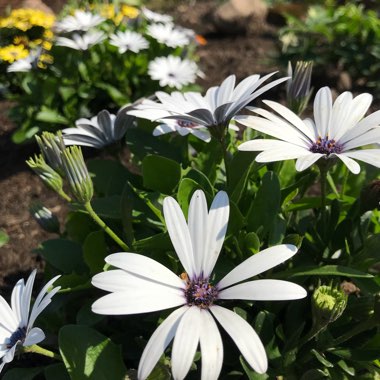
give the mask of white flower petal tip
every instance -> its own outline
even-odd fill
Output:
[[[0,336],[1,338],[0,345],[3,346],[0,353],[0,373],[5,364],[13,360],[18,345],[28,346],[39,343],[45,339],[45,333],[39,328],[33,327],[34,322],[38,316],[49,304],[52,298],[59,289],[59,287],[53,288],[49,293],[48,290],[60,276],[57,276],[49,281],[41,290],[36,298],[32,308],[31,305],[32,289],[37,271],[33,270],[26,282],[22,279],[17,282],[12,292],[11,299],[11,306],[8,305],[4,298],[0,296]]]
[[[368,164],[379,167],[380,153],[371,146],[363,150],[357,148],[380,143],[380,115],[379,111],[364,117],[372,101],[372,96],[368,94],[362,94],[355,97],[349,92],[344,92],[333,101],[331,91],[328,87],[323,87],[317,92],[314,102],[314,120],[308,119],[302,120],[295,114],[281,104],[271,101],[262,101],[278,114],[272,113],[260,108],[251,108],[249,109],[260,116],[243,116],[236,118],[241,124],[278,139],[275,144],[275,140],[253,140],[241,144],[238,149],[242,151],[263,151],[255,159],[259,162],[272,162],[293,159],[297,159],[296,166],[297,171],[304,171],[320,159],[333,159],[338,156],[353,174],[358,174],[361,168],[353,159],[362,160]],[[361,152],[372,150],[370,155]]]

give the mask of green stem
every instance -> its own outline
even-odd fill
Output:
[[[326,233],[327,224],[326,203],[326,192],[327,176],[328,170],[325,166],[325,165],[321,164],[320,166],[319,164],[320,176],[320,182],[321,202],[321,218],[322,224],[323,238],[325,237]]]
[[[129,247],[109,228],[106,224],[96,213],[93,209],[89,201],[84,206],[89,214],[98,225],[116,242],[125,252],[129,252]]]
[[[37,345],[32,345],[30,346],[22,347],[22,351],[25,353],[34,353],[42,355],[50,358],[55,359],[59,361],[62,361],[62,358],[60,354],[59,354],[43,348]]]
[[[226,143],[226,139],[224,136],[221,140],[221,144],[223,152],[223,157],[225,169],[226,177],[226,187],[227,189],[230,181],[229,166],[229,164],[228,147]]]

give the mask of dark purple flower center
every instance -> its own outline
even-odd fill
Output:
[[[205,309],[212,305],[217,298],[218,294],[217,288],[210,284],[209,279],[198,278],[200,279],[190,280],[188,278],[187,282],[185,291],[184,291],[188,306],[197,306],[201,308]]]
[[[193,122],[184,120],[177,120],[177,122],[178,126],[183,127],[189,128],[193,128],[193,127],[197,126],[197,124]]]
[[[19,341],[23,342],[25,340],[26,334],[26,327],[20,327],[12,334],[7,343],[7,348],[9,349],[12,347]]]
[[[333,139],[329,139],[327,135],[325,138],[319,137],[317,141],[310,146],[310,151],[314,153],[319,153],[329,155],[334,153],[337,154],[341,153],[344,147]]]

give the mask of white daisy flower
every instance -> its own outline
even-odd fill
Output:
[[[30,275],[26,283],[21,278],[13,288],[10,307],[1,295],[0,298],[0,373],[5,365],[12,361],[19,345],[26,347],[39,343],[45,339],[45,334],[41,329],[33,326],[34,323],[39,314],[48,306],[52,298],[58,291],[61,287],[56,287],[47,293],[48,290],[60,275],[55,277],[44,286],[38,295],[30,312],[33,283],[36,275],[36,269]]]
[[[158,80],[161,87],[165,87],[166,86],[173,87],[180,89],[184,86],[194,82],[195,81],[198,70],[196,63],[187,59],[182,59],[179,57],[170,55],[167,57],[158,57],[149,63],[148,72],[152,80]]]
[[[107,36],[101,31],[91,31],[82,35],[76,34],[73,35],[72,38],[60,37],[56,38],[56,46],[62,46],[70,48],[77,50],[86,50],[95,45],[103,41]]]
[[[59,32],[85,31],[87,31],[96,26],[102,23],[105,19],[99,15],[95,15],[90,12],[80,11],[82,10],[76,10],[74,15],[70,15],[55,24],[55,29]]]
[[[179,29],[175,28],[173,24],[168,23],[166,24],[156,24],[148,25],[146,33],[156,40],[160,43],[164,44],[172,48],[181,47],[185,46],[189,44],[191,40],[188,33],[184,30]]]
[[[77,128],[69,128],[62,130],[63,134],[63,138],[65,145],[75,145],[88,146],[99,149],[119,141],[124,135],[129,127],[133,125],[135,117],[127,115],[124,108],[119,111],[117,115],[111,114],[106,110],[103,110],[90,119],[83,118],[79,119],[75,122]]]
[[[380,168],[380,149],[369,148],[360,150],[355,149],[363,146],[380,142],[380,110],[363,118],[372,101],[372,96],[366,92],[354,98],[350,92],[343,92],[333,103],[331,91],[328,87],[323,87],[317,93],[314,102],[314,120],[308,119],[302,120],[295,114],[287,108],[280,104],[272,101],[263,102],[278,113],[281,117],[260,108],[251,108],[252,111],[261,116],[241,116],[236,118],[241,124],[274,137],[279,140],[267,139],[258,139],[245,142],[239,146],[239,150],[246,151],[263,151],[255,159],[259,162],[271,162],[292,159],[297,159],[296,168],[299,171],[305,170],[320,159],[334,159],[339,158],[348,168],[353,173],[357,175],[360,171],[360,167],[354,158]]]
[[[153,131],[153,136],[158,136],[169,133],[176,132],[180,134],[181,136],[185,136],[189,134],[192,134],[203,141],[208,142],[212,139],[208,131],[202,125],[196,124],[192,122],[180,120],[165,120],[162,124],[158,125]]]
[[[142,13],[145,18],[149,21],[155,22],[158,23],[160,22],[165,23],[171,23],[173,20],[172,16],[166,14],[162,14],[154,12],[145,7],[142,7],[141,10]]]
[[[11,64],[7,67],[7,72],[29,72],[33,67],[33,63],[35,62],[35,58],[30,56],[26,57],[27,58],[17,60]]]
[[[132,51],[137,54],[140,50],[146,49],[150,46],[148,42],[141,34],[131,31],[127,31],[123,32],[119,31],[117,33],[110,36],[110,44],[118,48],[120,55],[128,51]]]
[[[146,379],[173,338],[172,357],[172,373],[174,379],[184,379],[189,370],[199,343],[202,356],[202,379],[212,380],[218,378],[223,362],[223,345],[216,321],[222,326],[231,337],[250,366],[259,373],[265,373],[267,369],[267,357],[261,340],[251,326],[237,314],[219,305],[220,301],[233,299],[252,300],[288,300],[306,297],[306,291],[298,285],[287,281],[262,279],[241,283],[247,279],[253,277],[287,260],[298,251],[294,245],[281,245],[269,248],[252,256],[239,265],[214,285],[212,281],[212,272],[222,247],[227,228],[229,213],[229,201],[226,192],[218,192],[208,213],[206,198],[202,191],[198,190],[194,194],[190,202],[187,222],[177,202],[171,197],[165,198],[163,206],[164,215],[168,231],[175,250],[185,271],[180,277],[153,259],[138,254],[122,252],[110,255],[106,259],[107,263],[120,269],[107,271],[94,276],[92,282],[98,288],[111,292],[94,303],[92,309],[96,314],[117,315],[143,313],[177,307],[155,331],[144,349],[138,369],[138,379]]]
[[[148,99],[143,100],[140,104],[136,105],[133,110],[127,113],[135,116],[151,120],[166,119],[180,119],[202,125],[209,128],[214,127],[227,127],[236,114],[248,104],[260,95],[289,78],[280,78],[260,88],[263,82],[276,73],[272,73],[265,76],[260,79],[260,75],[252,75],[246,78],[235,87],[236,76],[232,75],[226,78],[220,86],[211,87],[203,97],[200,93],[192,92],[181,93],[175,92],[169,94],[162,92],[156,92],[159,103]]]

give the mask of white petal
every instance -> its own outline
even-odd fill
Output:
[[[227,193],[223,191],[218,192],[213,201],[209,212],[207,225],[208,227],[202,267],[204,276],[209,277],[215,265],[222,247],[227,229],[229,214],[229,201]]]
[[[296,127],[302,134],[306,135],[309,139],[313,140],[314,138],[314,134],[310,129],[306,128],[304,122],[294,113],[286,107],[279,103],[273,101],[265,100],[263,102],[273,109],[285,119],[292,125]]]
[[[195,273],[195,266],[191,239],[188,227],[181,209],[176,201],[171,197],[165,197],[163,204],[163,209],[165,220],[170,237],[175,250],[185,270],[191,279],[193,278]]]
[[[202,362],[201,380],[217,380],[221,370],[223,362],[223,343],[217,326],[209,311],[202,309],[201,311],[202,317],[202,321],[200,335],[200,343]]]
[[[333,104],[331,117],[330,128],[326,132],[329,138],[333,138],[332,135],[338,133],[344,133],[347,129],[351,128],[351,125],[347,125],[346,122],[352,107],[352,93],[346,91],[338,96]]]
[[[284,160],[293,159],[309,155],[309,151],[303,148],[298,147],[290,144],[281,146],[268,150],[262,152],[254,159],[258,162],[272,162]]]
[[[296,170],[298,171],[302,171],[307,169],[322,157],[324,156],[324,154],[318,153],[308,153],[310,154],[298,158],[296,164]]]
[[[27,326],[28,324],[29,315],[33,286],[34,282],[37,271],[33,270],[29,277],[27,281],[24,289],[22,293],[21,306],[21,318],[22,316],[21,326]]]
[[[229,310],[219,306],[213,305],[210,310],[214,316],[234,341],[243,356],[250,366],[257,372],[262,374],[267,371],[268,363],[266,353],[263,345],[257,334],[249,324],[243,319],[240,316]]]
[[[188,225],[192,243],[194,253],[195,269],[197,275],[201,274],[202,263],[205,252],[205,247],[207,235],[208,227],[208,211],[206,198],[204,193],[201,189],[194,192],[194,193],[191,199],[188,212]]]
[[[0,316],[1,314],[0,324],[3,328],[11,334],[15,331],[16,331],[19,326],[20,321],[9,306],[2,296],[0,296]]]
[[[92,311],[99,314],[112,315],[123,315],[143,313],[166,309],[182,305],[186,303],[183,291],[159,284],[148,283],[143,287],[141,285],[125,291],[112,293],[102,297],[93,303],[92,307]]]
[[[153,136],[159,136],[163,134],[171,133],[176,131],[176,128],[173,126],[166,124],[162,124],[158,126],[153,130]]]
[[[30,346],[34,344],[38,344],[39,343],[45,339],[45,335],[43,331],[39,328],[33,327],[27,334],[25,340],[23,343],[23,346]]]
[[[344,125],[341,125],[340,130],[335,133],[335,135],[331,132],[331,138],[335,139],[336,141],[340,139],[346,132],[354,127],[356,128],[357,123],[363,118],[369,107],[373,99],[373,97],[369,94],[365,93],[359,95],[353,99],[348,110],[346,110],[347,116],[344,121]]]
[[[211,137],[208,131],[206,130],[201,130],[193,128],[192,127],[191,132],[192,134],[198,138],[206,142],[210,142],[211,138]]]
[[[341,154],[336,154],[336,155],[347,167],[353,174],[358,174],[360,171],[360,165],[355,161],[347,156],[347,153],[343,153]]]
[[[332,107],[332,101],[331,90],[327,87],[322,87],[317,93],[315,97],[314,104],[314,118],[317,129],[321,137],[325,137],[328,132],[330,124],[331,119]]]
[[[25,286],[24,281],[25,280],[21,279],[19,280],[18,280],[12,291],[11,300],[11,306],[15,317],[17,321],[17,324],[21,322],[22,320],[22,294],[24,290]],[[1,316],[3,320],[3,313],[1,313]]]
[[[145,380],[149,375],[165,350],[175,335],[177,330],[180,319],[184,313],[188,310],[189,306],[183,306],[170,314],[160,325],[155,331],[149,340],[144,350],[139,363],[138,372],[138,379]]]
[[[14,358],[15,353],[17,346],[17,344],[15,344],[15,345],[11,347],[3,357],[2,359],[3,363],[10,363]]]
[[[199,340],[201,325],[203,318],[201,318],[201,310],[197,307],[190,307],[182,317],[179,323],[174,339],[172,350],[172,370],[173,378],[177,380],[181,380],[185,378],[192,364]]]
[[[218,298],[223,299],[231,299],[254,300],[258,301],[265,300],[287,300],[298,299],[306,297],[307,293],[304,288],[291,282],[279,280],[264,279],[262,280],[258,280],[242,283],[223,290],[218,293]]]
[[[380,143],[380,127],[376,127],[357,137],[344,144],[344,151],[345,151],[356,148],[362,146],[375,143]]]
[[[281,148],[286,148],[289,150],[291,150],[295,148],[300,148],[295,145],[284,141],[279,140],[267,139],[256,139],[248,141],[247,141],[239,145],[238,149],[242,151],[263,151]],[[307,152],[307,150],[303,148],[303,152]]]
[[[363,149],[365,150],[352,151],[354,152],[349,151],[339,155],[339,157],[343,155],[346,156],[363,161],[376,167],[380,167],[380,149]]]
[[[160,283],[176,287],[182,287],[183,283],[181,279],[171,271],[163,265],[148,257],[134,253],[121,252],[113,254],[106,257],[105,261],[109,264],[115,267],[120,268],[136,275],[141,276],[151,281],[156,281]]]
[[[236,267],[223,278],[217,285],[218,289],[220,290],[234,284],[261,273],[276,266],[292,257],[298,251],[296,246],[288,244],[280,245],[268,248],[250,257]]]

